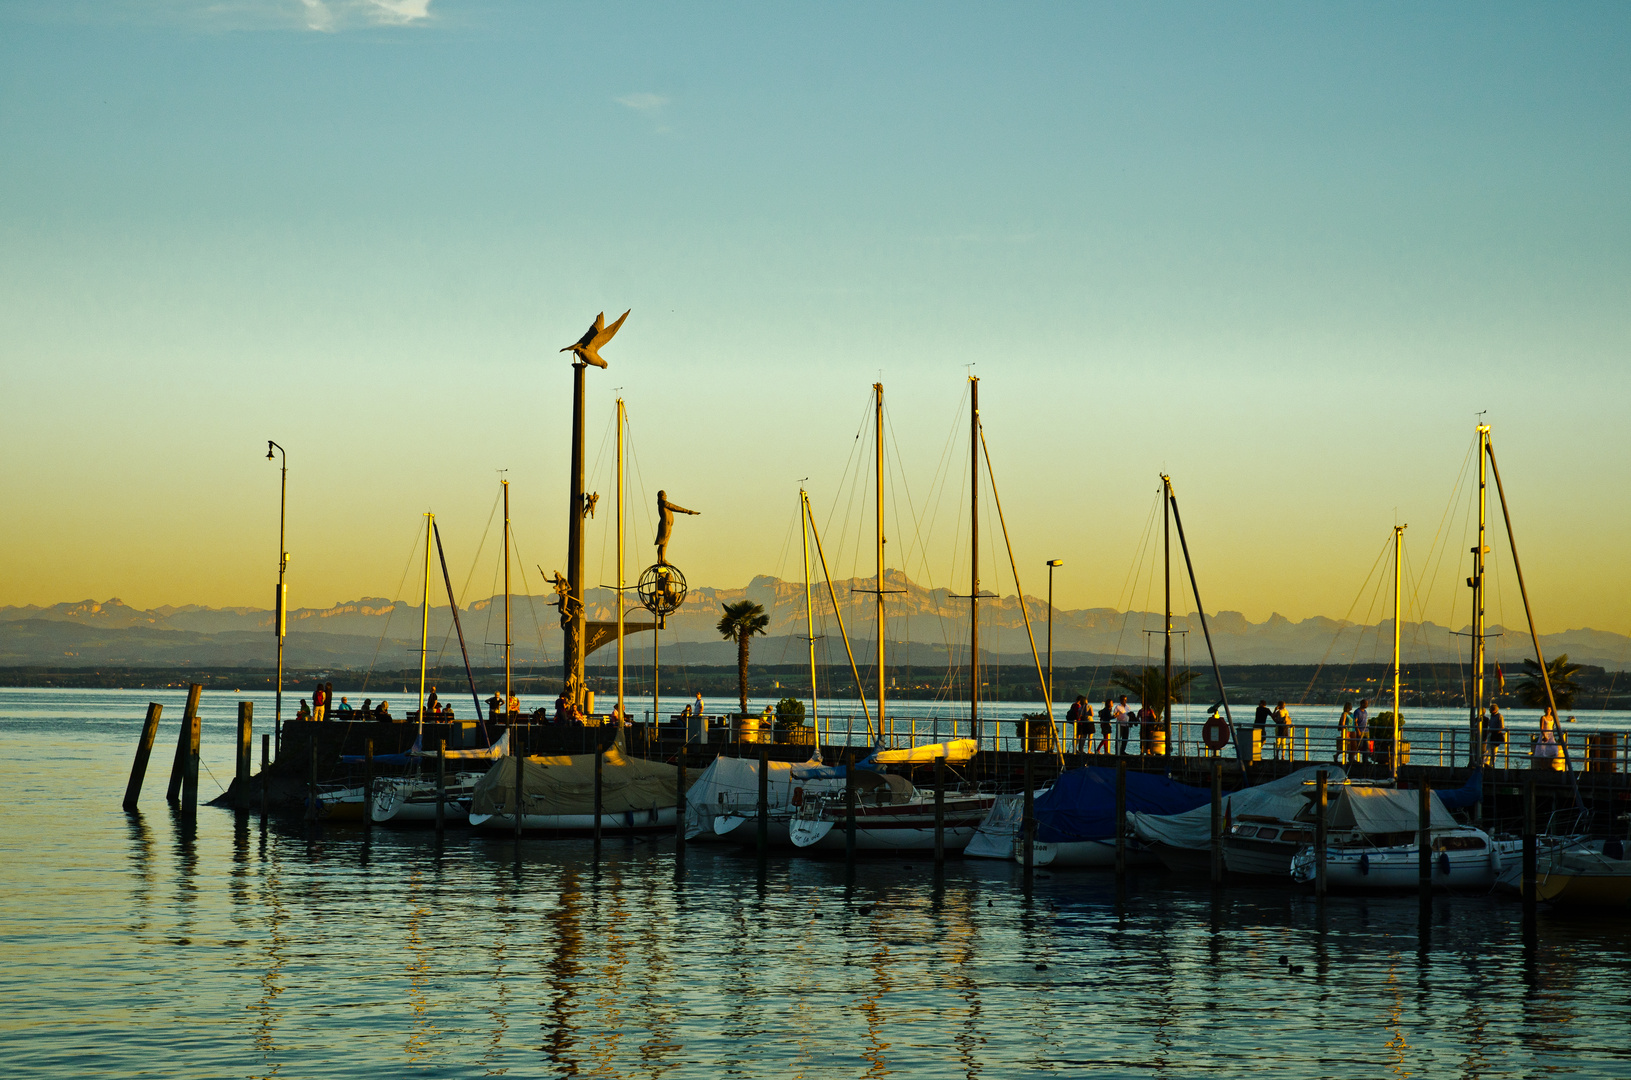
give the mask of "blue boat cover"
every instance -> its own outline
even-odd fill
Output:
[[[1034,810],[1038,841],[1053,843],[1111,839],[1115,834],[1116,769],[1089,766],[1063,772],[1052,787],[1036,799]],[[1209,803],[1211,799],[1210,789],[1183,785],[1161,775],[1128,771],[1126,778],[1126,811],[1156,815],[1178,814]]]
[[[1482,799],[1482,770],[1474,770],[1466,784],[1457,789],[1436,792],[1437,797],[1446,810],[1453,811],[1467,809]]]

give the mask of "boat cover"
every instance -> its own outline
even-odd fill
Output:
[[[488,815],[513,812],[517,761],[526,761],[523,779],[523,814],[594,814],[595,754],[517,758],[512,756],[500,758],[474,786],[471,802],[471,815]],[[675,806],[677,799],[677,767],[640,758],[628,758],[615,746],[605,752],[602,773],[602,812],[608,814]]]
[[[1023,814],[1023,794],[998,796],[962,853],[967,857],[1002,859],[1012,859],[1014,839],[1020,827]]]
[[[417,738],[411,748],[407,752],[388,754],[378,754],[373,757],[373,762],[377,765],[405,765],[415,763],[420,756],[420,742]],[[364,764],[368,760],[366,755],[340,755],[340,761],[345,764]]]
[[[881,751],[874,753],[867,761],[881,765],[914,764],[931,764],[939,757],[945,757],[948,764],[960,764],[972,759],[979,747],[974,739],[959,739],[940,743],[918,746],[905,749]]]
[[[509,744],[509,731],[506,731],[498,740],[488,747],[462,750],[447,750],[444,757],[448,760],[491,760],[507,756]],[[375,764],[412,764],[417,760],[437,758],[435,752],[422,750],[420,741],[416,739],[412,747],[404,753],[376,755],[373,759]],[[342,755],[340,761],[346,764],[363,764],[367,760],[365,755]]]
[[[1333,765],[1302,769],[1270,782],[1224,794],[1228,813],[1236,819],[1244,813],[1290,821],[1307,804],[1305,792],[1311,791],[1318,771],[1326,771],[1329,782],[1335,784],[1347,779],[1344,770]],[[1178,849],[1205,850],[1210,847],[1211,827],[1210,795],[1203,803],[1183,813],[1164,816],[1157,813],[1129,813],[1128,819],[1135,836],[1146,843],[1159,843]]]
[[[1435,793],[1446,810],[1453,811],[1467,809],[1482,800],[1482,770],[1473,770],[1467,783],[1460,788]]]
[[[1416,831],[1419,824],[1417,791],[1354,785],[1344,785],[1335,789],[1328,811],[1328,828],[1343,830],[1356,830],[1371,834],[1409,832]],[[1450,829],[1459,827],[1435,793],[1430,800],[1430,825],[1432,829]]]
[[[1089,766],[1062,772],[1051,788],[1035,800],[1036,840],[1053,843],[1108,839],[1115,835],[1116,769]],[[1126,805],[1129,812],[1165,815],[1177,814],[1210,803],[1210,789],[1183,785],[1164,776],[1129,771],[1126,776]]]

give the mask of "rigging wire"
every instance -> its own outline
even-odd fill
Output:
[[[367,670],[360,693],[366,691],[375,667],[379,653],[386,639],[391,621],[394,617],[408,574],[411,570],[414,562],[414,555],[419,551],[419,541],[418,528],[416,524],[414,542],[409,551],[402,575],[392,600],[391,610],[387,617],[386,623]]]

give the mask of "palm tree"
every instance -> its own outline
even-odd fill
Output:
[[[1570,663],[1568,655],[1564,652],[1546,664],[1546,671],[1558,709],[1566,709],[1570,707],[1579,688],[1573,677],[1582,670],[1582,665]],[[1524,705],[1535,708],[1545,708],[1549,704],[1540,666],[1534,659],[1525,659],[1523,663],[1524,677],[1517,682],[1514,689],[1519,701]]]
[[[736,640],[738,649],[739,699],[741,715],[747,715],[747,674],[749,658],[749,642],[752,635],[764,633],[770,621],[762,606],[750,600],[744,600],[733,603],[722,603],[723,615],[716,627],[722,638]]]
[[[1155,666],[1147,666],[1139,670],[1115,669],[1111,684],[1127,691],[1142,703],[1147,704],[1160,716],[1165,713],[1168,697],[1164,668]],[[1187,671],[1174,673],[1171,699],[1172,703],[1184,703],[1186,695],[1186,689],[1197,677],[1196,672]]]

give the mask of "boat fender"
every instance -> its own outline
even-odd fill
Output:
[[[1489,862],[1491,870],[1494,875],[1499,876],[1503,869],[1502,854],[1499,846],[1495,843],[1491,841],[1489,852]]]
[[[1358,868],[1361,875],[1368,876],[1370,868],[1370,858],[1368,853],[1362,853],[1358,863]]]
[[[791,797],[791,804],[795,807],[802,807],[804,799],[804,788],[801,786],[793,789]]]
[[[1439,854],[1438,865],[1439,870],[1442,875],[1448,876],[1451,871],[1451,865],[1450,858],[1447,851],[1444,851]]]

